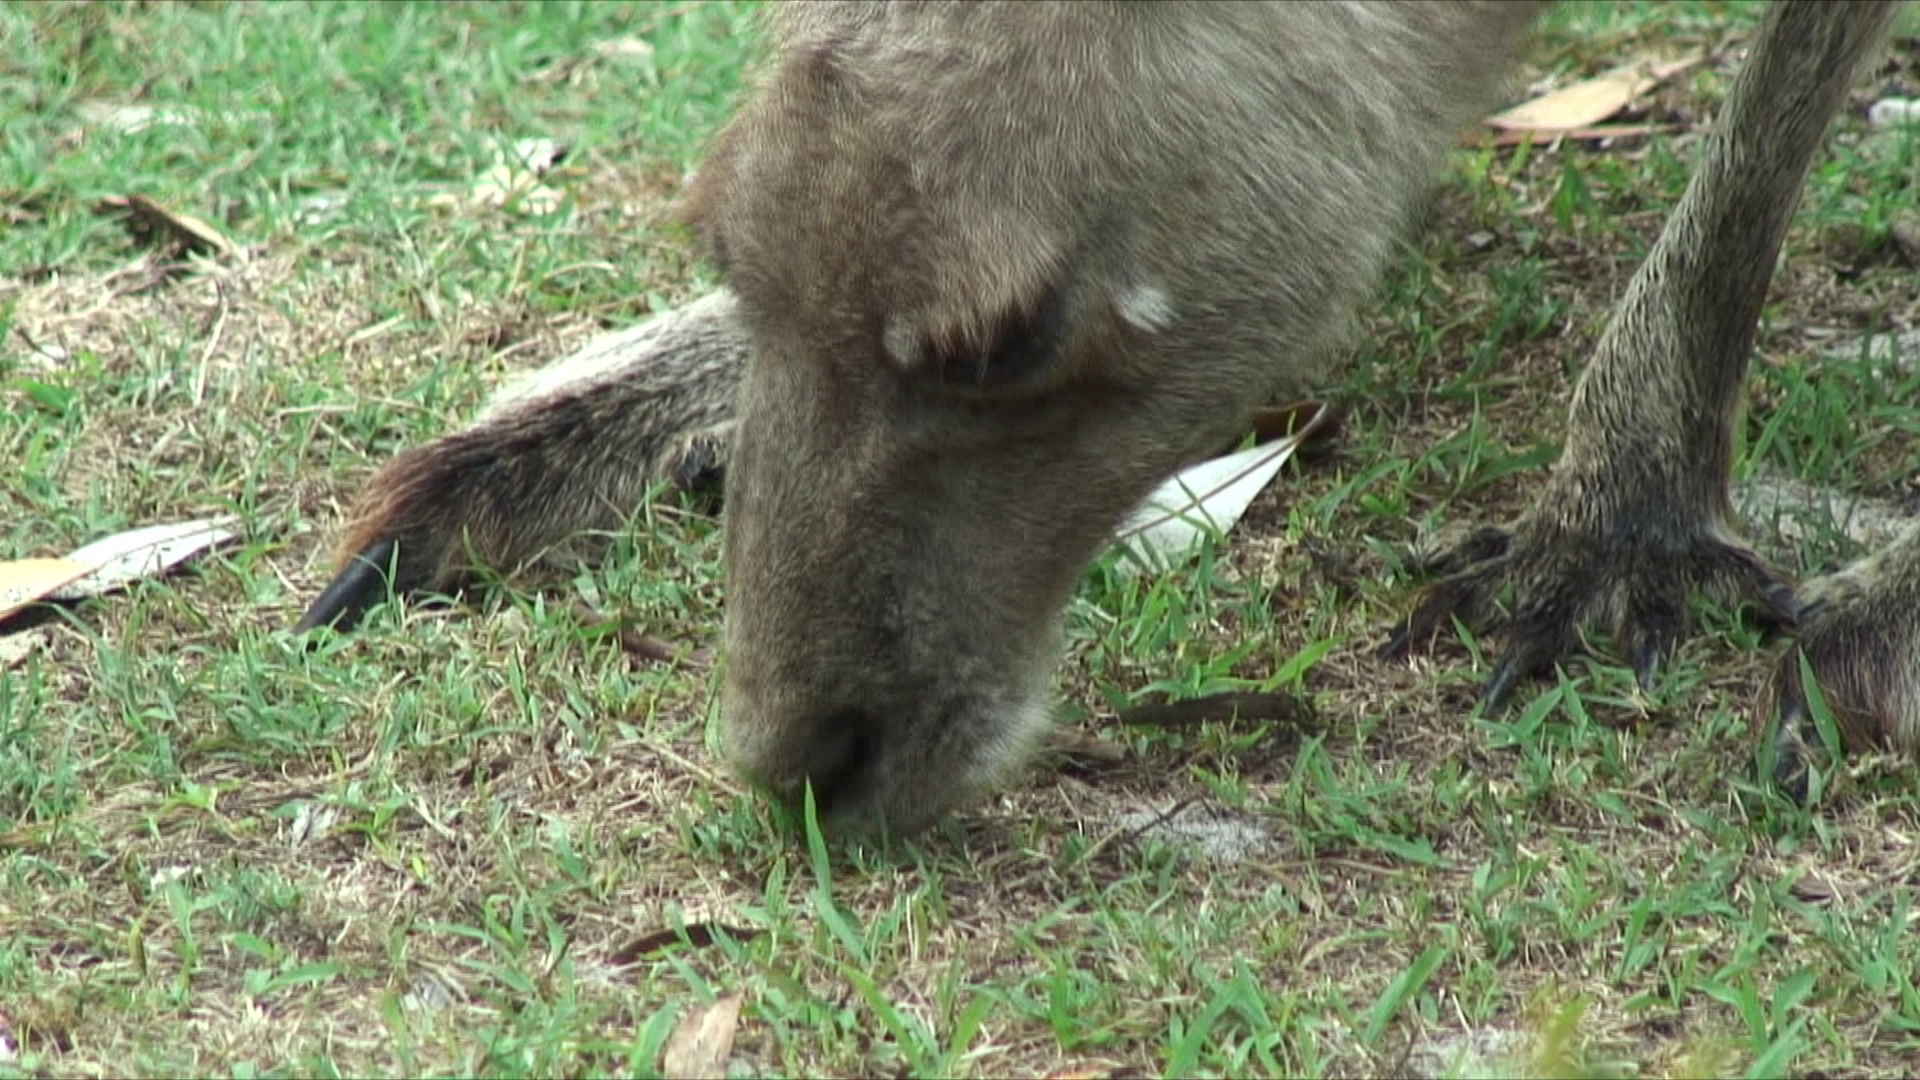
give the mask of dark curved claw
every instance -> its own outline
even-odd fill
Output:
[[[1423,591],[1406,621],[1395,627],[1379,652],[1385,659],[1401,656],[1457,618],[1476,634],[1493,627],[1496,599],[1505,585],[1515,586],[1515,607],[1498,634],[1504,644],[1480,694],[1486,709],[1500,709],[1523,681],[1549,670],[1577,647],[1582,623],[1608,617],[1642,689],[1651,691],[1660,668],[1688,633],[1687,597],[1692,586],[1750,605],[1755,623],[1792,628],[1797,612],[1793,585],[1752,552],[1736,545],[1707,543],[1691,550],[1622,549],[1556,531],[1481,529],[1427,564],[1450,571]],[[1618,611],[1611,606],[1614,595],[1622,597]]]
[[[1406,619],[1395,626],[1377,653],[1382,659],[1398,659],[1406,656],[1415,643],[1430,640],[1457,615],[1475,633],[1486,624],[1489,607],[1507,567],[1507,557],[1503,545],[1501,550],[1480,563],[1452,572],[1426,588]],[[1449,553],[1430,565],[1456,563],[1455,554]]]
[[[1505,706],[1520,678],[1520,660],[1515,653],[1509,652],[1498,661],[1482,688],[1480,699],[1485,710],[1490,714]]]
[[[1638,686],[1645,693],[1653,690],[1660,665],[1665,658],[1671,656],[1687,631],[1687,614],[1684,604],[1688,586],[1684,580],[1674,579],[1658,583],[1654,588],[1642,588],[1631,604],[1626,623],[1626,639],[1623,643]]]
[[[1534,578],[1539,591],[1530,596],[1525,588],[1517,588],[1517,603],[1505,631],[1506,647],[1484,695],[1489,710],[1501,707],[1519,682],[1546,672],[1573,651],[1578,639],[1578,627],[1587,599],[1595,584],[1589,572],[1581,569],[1563,578]],[[1502,580],[1496,577],[1483,583],[1480,603],[1489,608]]]
[[[1405,657],[1409,652],[1414,637],[1412,621],[1410,618],[1396,624],[1389,630],[1387,639],[1376,651],[1375,655],[1381,659],[1391,660]]]
[[[324,625],[340,631],[351,630],[371,610],[391,596],[409,591],[398,555],[398,540],[385,539],[370,545],[352,557],[314,600],[293,628],[296,634]]]
[[[1513,533],[1507,528],[1496,526],[1479,526],[1445,549],[1412,560],[1414,569],[1421,573],[1443,577],[1458,574],[1506,556],[1511,548]]]
[[[1632,652],[1630,658],[1636,682],[1642,692],[1651,692],[1655,684],[1659,667],[1672,640],[1656,641],[1649,634]]]
[[[676,489],[695,499],[709,512],[718,513],[722,504],[729,447],[722,436],[703,434],[689,438],[667,462],[666,475]]]
[[[1824,605],[1824,601],[1804,607],[1800,603],[1797,590],[1790,581],[1763,570],[1764,579],[1759,591],[1763,603],[1755,615],[1756,621],[1768,630],[1789,632],[1797,628],[1802,621],[1816,613]]]
[[[1790,693],[1781,703],[1774,721],[1772,780],[1777,790],[1797,805],[1805,806],[1809,798],[1811,765],[1806,737],[1812,733],[1813,723],[1804,698],[1797,693]]]

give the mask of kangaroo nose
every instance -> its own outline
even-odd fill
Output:
[[[802,784],[811,783],[817,814],[822,821],[862,804],[874,785],[880,740],[878,720],[870,713],[857,707],[838,709],[814,724],[812,743],[803,754],[804,774],[788,793],[798,806],[802,796]]]

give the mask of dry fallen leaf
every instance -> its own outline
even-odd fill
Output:
[[[670,1080],[702,1080],[725,1075],[725,1065],[732,1049],[744,994],[734,991],[707,1005],[697,1006],[680,1020],[667,1041],[663,1056],[662,1074]]]
[[[1126,745],[1073,728],[1054,728],[1049,731],[1044,744],[1044,754],[1066,766],[1081,768],[1107,768],[1123,763],[1128,753]]]
[[[1332,409],[1319,405],[1309,420],[1295,426],[1291,435],[1190,466],[1156,489],[1120,528],[1114,540],[1130,557],[1116,565],[1121,573],[1134,573],[1144,569],[1163,572],[1195,550],[1197,541],[1213,532],[1227,533],[1296,449],[1314,438],[1335,417]]]
[[[338,807],[303,800],[298,806],[295,817],[288,829],[289,846],[295,847],[325,837],[338,822],[341,815]]]
[[[624,63],[643,64],[651,61],[654,55],[654,48],[650,43],[638,38],[627,37],[596,42],[592,47],[593,53],[602,58]]]
[[[627,966],[637,963],[651,955],[680,942],[683,930],[687,944],[696,948],[708,947],[722,934],[737,942],[744,942],[758,936],[759,930],[727,925],[715,922],[698,922],[685,925],[679,930],[669,927],[641,935],[616,950],[610,961],[617,966]]]
[[[510,164],[518,169],[529,171],[535,175],[542,175],[563,160],[571,148],[565,144],[548,138],[530,138],[516,141],[504,157],[511,159]]]
[[[146,527],[123,532],[92,542],[62,558],[18,560],[0,563],[0,621],[27,605],[42,600],[70,601],[96,596],[136,580],[157,576],[195,555],[233,539],[235,534],[225,527],[232,519],[220,518]]]
[[[50,596],[57,590],[95,569],[95,564],[71,559],[39,558],[0,563],[0,619],[4,619],[27,605]]]
[[[559,191],[540,182],[541,178],[565,157],[569,147],[550,138],[521,139],[505,151],[496,154],[496,161],[463,193],[443,192],[428,198],[427,205],[458,209],[508,207],[522,214],[538,215],[550,213],[559,208],[564,198]]]
[[[144,195],[131,194],[124,196],[110,196],[100,201],[101,212],[125,212],[131,231],[137,235],[163,237],[182,248],[206,254],[227,255],[239,251],[239,246],[206,221],[195,216],[172,210]]]
[[[86,100],[76,104],[76,111],[82,120],[92,126],[109,128],[122,134],[133,134],[151,127],[165,125],[197,126],[206,119],[200,111],[190,106],[120,103],[98,100]]]
[[[1889,128],[1909,124],[1920,124],[1920,99],[1888,97],[1876,101],[1868,108],[1868,124],[1875,128]]]
[[[1117,718],[1122,724],[1166,727],[1242,721],[1254,722],[1271,721],[1294,724],[1311,724],[1317,715],[1310,700],[1287,694],[1244,692],[1226,692],[1175,701],[1164,700],[1139,704],[1120,711]]]
[[[1645,137],[1650,135],[1670,133],[1681,129],[1677,124],[1616,124],[1543,131],[1528,129],[1505,130],[1492,133],[1490,137],[1482,137],[1469,140],[1471,145],[1504,147],[1518,145],[1523,142],[1594,142],[1608,139]]]
[[[197,872],[197,868],[191,864],[177,864],[161,867],[151,872],[148,879],[148,891],[156,893],[171,885],[186,879]]]
[[[412,981],[401,1000],[402,1007],[408,1011],[429,1014],[443,1011],[456,1002],[462,992],[442,975],[424,971]]]
[[[1839,889],[1830,881],[1822,876],[1810,874],[1795,880],[1789,886],[1789,891],[1795,898],[1807,903],[1817,905],[1829,905],[1839,896]]]
[[[1617,114],[1636,98],[1676,75],[1695,67],[1705,59],[1704,54],[1692,54],[1680,60],[1657,62],[1644,58],[1544,94],[1486,119],[1487,126],[1502,130],[1544,132],[1590,128]]]
[[[90,128],[107,130],[122,135],[131,135],[148,129],[169,126],[200,127],[215,124],[236,127],[264,122],[269,115],[263,110],[237,109],[208,112],[190,105],[119,102],[93,99],[77,102],[75,111],[82,123]]]
[[[1550,131],[1592,126],[1614,116],[1650,85],[1640,65],[1635,63],[1553,91],[1487,118],[1486,125],[1503,130]]]
[[[190,558],[234,539],[236,534],[229,529],[232,518],[217,518],[143,527],[118,533],[88,544],[68,555],[67,559],[94,567],[88,574],[55,590],[50,596],[60,600],[73,600],[96,596],[136,580],[159,576]]]

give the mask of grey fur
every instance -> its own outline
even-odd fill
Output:
[[[1417,3],[820,3],[770,10],[771,58],[699,172],[688,205],[732,288],[676,362],[637,357],[628,376],[530,400],[398,461],[374,481],[345,554],[403,535],[438,583],[457,575],[460,535],[490,564],[516,563],[573,528],[626,509],[688,430],[720,431],[731,400],[739,420],[727,473],[727,674],[722,714],[726,753],[740,771],[788,797],[810,779],[834,823],[912,831],[992,786],[1022,759],[1040,731],[1057,621],[1073,582],[1110,529],[1140,497],[1186,459],[1229,438],[1260,402],[1311,387],[1392,242],[1409,223],[1456,130],[1494,103],[1539,3],[1432,1]],[[1737,538],[1727,495],[1732,423],[1759,307],[1810,159],[1858,64],[1885,32],[1891,4],[1792,0],[1775,4],[1702,152],[1697,174],[1621,304],[1573,398],[1566,451],[1531,511],[1509,529],[1482,529],[1447,560],[1453,572],[1426,593],[1394,645],[1417,644],[1457,614],[1486,625],[1498,587],[1512,582],[1520,599],[1490,694],[1560,657],[1586,620],[1620,631],[1646,676],[1686,630],[1686,589],[1698,584],[1792,621],[1790,586]],[[1838,598],[1826,618],[1857,610],[1874,626],[1896,613]]]

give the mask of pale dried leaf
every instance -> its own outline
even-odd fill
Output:
[[[1617,69],[1554,91],[1488,118],[1487,125],[1504,130],[1550,131],[1586,127],[1599,123],[1618,113],[1650,84],[1637,64]]]
[[[1792,882],[1789,886],[1790,894],[1805,903],[1824,906],[1832,903],[1839,895],[1840,890],[1828,879],[1816,874],[1808,874]]]
[[[297,847],[308,842],[325,837],[337,823],[340,815],[339,809],[335,806],[307,801],[302,801],[299,806],[289,830],[290,846]]]
[[[1615,124],[1550,130],[1518,129],[1499,131],[1487,138],[1476,140],[1473,145],[1514,146],[1526,141],[1583,142],[1596,142],[1610,139],[1646,137],[1650,135],[1670,133],[1679,130],[1679,126],[1672,124]]]
[[[60,344],[52,342],[40,342],[28,340],[27,344],[29,349],[29,358],[33,367],[41,371],[50,372],[58,370],[66,364],[71,358],[69,350]]]
[[[196,216],[173,210],[144,195],[130,194],[105,198],[99,204],[101,211],[126,212],[135,232],[164,238],[188,250],[215,255],[229,255],[240,250],[238,245],[209,223]]]
[[[1124,763],[1128,753],[1127,746],[1077,729],[1064,727],[1050,730],[1045,740],[1044,751],[1046,755],[1065,764],[1089,768],[1104,768]]]
[[[1867,116],[1870,125],[1876,128],[1887,128],[1903,125],[1920,124],[1920,99],[1896,98],[1885,98],[1874,102],[1869,108]]]
[[[540,182],[540,178],[566,155],[569,147],[550,138],[521,139],[497,156],[495,163],[485,170],[464,193],[443,192],[427,198],[428,205],[456,209],[477,209],[508,207],[522,214],[541,215],[553,212],[562,204],[563,196],[559,191]]]
[[[1118,565],[1123,574],[1145,569],[1162,572],[1191,555],[1203,537],[1229,531],[1296,449],[1317,434],[1323,425],[1331,422],[1333,411],[1323,406],[1290,436],[1206,461],[1185,469],[1153,492],[1117,532],[1116,542],[1130,557]]]
[[[1137,704],[1120,711],[1117,718],[1123,725],[1164,727],[1195,726],[1208,723],[1250,723],[1275,722],[1287,724],[1310,725],[1317,722],[1317,716],[1310,699],[1291,694],[1232,691],[1178,700],[1161,699]]]
[[[1530,1033],[1498,1029],[1484,1029],[1464,1032],[1445,1032],[1420,1040],[1409,1050],[1405,1067],[1407,1075],[1417,1077],[1528,1075],[1527,1063],[1532,1057],[1539,1036]]]
[[[414,979],[401,999],[402,1007],[410,1012],[433,1013],[443,1011],[456,1000],[455,991],[446,981],[430,973],[423,973]]]
[[[567,145],[549,138],[530,138],[516,141],[509,152],[510,163],[537,176],[545,173],[565,157],[569,149]]]
[[[1486,125],[1497,129],[1516,131],[1567,131],[1592,127],[1612,117],[1665,80],[1692,68],[1704,60],[1704,54],[1692,54],[1677,61],[1659,62],[1642,58],[1592,77],[1552,91],[1487,118]]]
[[[1182,801],[1168,806],[1133,810],[1120,815],[1115,822],[1133,841],[1154,840],[1222,864],[1236,863],[1271,852],[1275,843],[1271,830],[1256,816],[1226,808]]]
[[[348,205],[348,196],[346,192],[331,191],[315,193],[300,199],[296,204],[296,220],[303,226],[315,226],[337,217]]]
[[[153,871],[149,876],[148,887],[150,892],[158,892],[170,885],[183,880],[196,872],[192,865],[182,864],[161,867]]]
[[[88,544],[67,556],[69,560],[95,567],[89,573],[51,592],[52,599],[73,600],[100,595],[133,581],[158,576],[198,554],[233,540],[237,534],[225,527],[233,522],[229,517],[144,527],[116,534]]]
[[[95,100],[87,100],[76,104],[76,112],[83,121],[91,126],[107,128],[122,134],[133,134],[151,127],[166,125],[197,126],[206,119],[200,111],[190,106],[123,103]]]
[[[39,558],[0,562],[0,619],[4,619],[27,605],[52,596],[55,591],[92,571],[96,564],[72,559]]]
[[[557,190],[544,184],[536,184],[523,192],[513,203],[513,209],[522,214],[539,216],[552,213],[560,207],[563,201],[563,195]]]
[[[598,57],[628,64],[645,64],[653,59],[654,49],[650,43],[638,38],[627,37],[596,42],[592,47],[593,53]]]
[[[696,1080],[725,1076],[725,1065],[732,1051],[744,994],[734,991],[709,1004],[695,1007],[676,1024],[664,1050],[662,1072],[669,1080]]]

